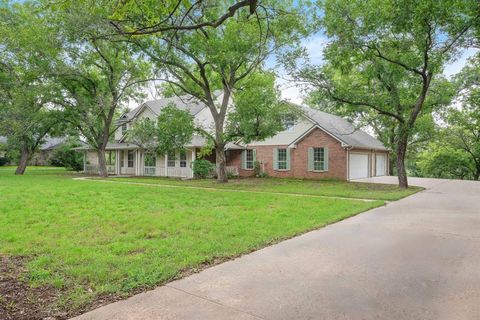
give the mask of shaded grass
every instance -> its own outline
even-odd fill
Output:
[[[44,308],[58,308],[73,314],[105,295],[125,296],[166,282],[182,275],[188,270],[199,268],[214,261],[237,256],[307,231],[318,228],[383,204],[382,201],[367,202],[336,199],[290,197],[281,195],[237,193],[218,191],[205,192],[201,190],[187,189],[165,189],[147,186],[100,183],[96,181],[74,181],[69,174],[61,169],[28,168],[26,176],[13,176],[13,168],[1,168],[0,173],[0,254],[29,257],[24,277],[31,286],[49,286],[59,290],[55,305]],[[248,184],[239,180],[234,184],[247,188]]]
[[[219,184],[214,179],[182,180],[171,178],[147,177],[134,177],[130,178],[110,178],[110,180],[148,183],[183,186],[192,186],[221,189],[242,190],[283,193],[301,194],[323,196],[333,196],[338,197],[392,201],[400,199],[415,193],[424,188],[411,186],[407,189],[401,189],[395,185],[369,183],[351,182],[335,180],[312,180],[296,179],[274,178],[248,178],[232,179],[226,184]]]

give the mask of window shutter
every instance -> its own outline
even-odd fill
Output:
[[[243,150],[241,154],[241,169],[246,169],[246,150]]]
[[[273,168],[274,170],[278,170],[278,150],[279,149],[275,148],[273,150]]]
[[[253,149],[252,153],[253,151],[253,161],[255,164],[256,160],[256,149]]]
[[[291,149],[289,148],[287,148],[286,151],[287,161],[286,166],[286,170],[290,170],[290,164],[291,160],[290,153]]]
[[[308,165],[308,171],[314,171],[314,151],[313,147],[309,147],[308,150],[308,162],[307,167]]]
[[[329,158],[328,147],[325,147],[324,150],[324,170],[327,171],[328,171],[329,163]]]

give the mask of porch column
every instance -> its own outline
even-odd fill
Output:
[[[120,150],[116,150],[115,157],[115,173],[116,175],[120,175],[121,171],[120,166]]]
[[[143,176],[144,174],[144,161],[143,152],[142,150],[138,150],[139,166],[139,176]]]
[[[169,154],[165,153],[164,158],[164,163],[165,173],[165,177],[168,177],[168,155]]]
[[[196,148],[193,148],[192,152],[191,163],[190,167],[191,169],[191,178],[195,177],[194,176],[193,167],[193,163],[196,159]]]
[[[87,162],[86,160],[87,156],[86,158],[87,151],[84,151],[83,154],[83,173],[86,173],[87,172],[86,167],[86,162]]]

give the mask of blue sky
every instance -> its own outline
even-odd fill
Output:
[[[286,99],[296,103],[302,103],[303,101],[302,93],[300,87],[291,81],[285,80],[289,78],[287,74],[282,70],[278,70],[279,78],[277,78],[277,83],[281,90],[283,99]],[[303,44],[305,47],[309,55],[312,62],[316,64],[322,64],[322,52],[327,40],[324,35],[318,34],[305,40]],[[446,66],[443,72],[445,76],[450,77],[460,71],[466,63],[469,58],[479,51],[478,49],[467,49],[453,62]],[[274,63],[273,59],[267,62],[267,66],[273,67]]]

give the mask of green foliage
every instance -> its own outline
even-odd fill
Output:
[[[338,105],[346,111],[352,107],[364,123],[380,120],[380,128],[389,130],[391,143],[395,145],[400,182],[405,187],[407,179],[404,169],[404,163],[409,138],[416,133],[416,120],[432,113],[434,108],[448,104],[453,96],[447,81],[440,76],[445,65],[456,58],[457,54],[472,35],[473,24],[478,23],[478,12],[480,3],[476,1],[452,0],[443,1],[429,0],[425,1],[393,0],[354,1],[348,0],[326,0],[321,2],[324,13],[322,23],[330,40],[324,53],[325,63],[322,67],[313,66],[307,63],[296,72],[298,78],[308,82],[318,91],[318,96],[329,99],[333,104]],[[297,66],[291,61],[286,62],[290,68]]]
[[[135,121],[126,134],[126,140],[129,142],[137,145],[149,153],[154,154],[158,154],[158,142],[157,138],[158,134],[157,130],[157,123],[153,120],[147,118],[143,119],[139,119]]]
[[[283,121],[286,116],[295,116],[299,109],[292,107],[288,104],[280,102],[280,93],[275,84],[275,75],[271,72],[263,72],[257,71],[249,76],[246,80],[241,82],[233,98],[234,108],[229,114],[226,129],[227,141],[232,141],[240,139],[245,143],[249,143],[256,140],[263,140],[274,135],[278,132],[283,130]]]
[[[195,128],[193,116],[187,111],[178,109],[175,105],[171,105],[162,109],[158,117],[157,122],[158,151],[163,154],[184,148],[192,139]]]
[[[431,143],[425,151],[420,154],[418,158],[418,165],[421,175],[428,177],[456,179],[473,179],[472,173],[474,168],[473,168],[472,163],[465,152],[446,146],[436,143]]]
[[[198,178],[206,178],[211,175],[215,167],[216,166],[209,161],[204,159],[197,159],[192,163],[193,165],[193,172],[195,177]]]
[[[27,2],[22,4],[14,3],[4,3],[0,8],[0,81],[0,135],[8,137],[8,150],[13,154],[22,154],[24,163],[36,151],[46,135],[58,124],[62,116],[56,109],[53,103],[60,93],[59,87],[53,78],[52,71],[56,65],[56,60],[60,53],[60,43],[54,34],[54,30],[40,10],[37,3]]]
[[[83,155],[79,152],[72,149],[81,145],[76,141],[69,141],[56,149],[53,154],[49,161],[52,166],[64,167],[67,169],[75,171],[79,171],[83,170]]]

